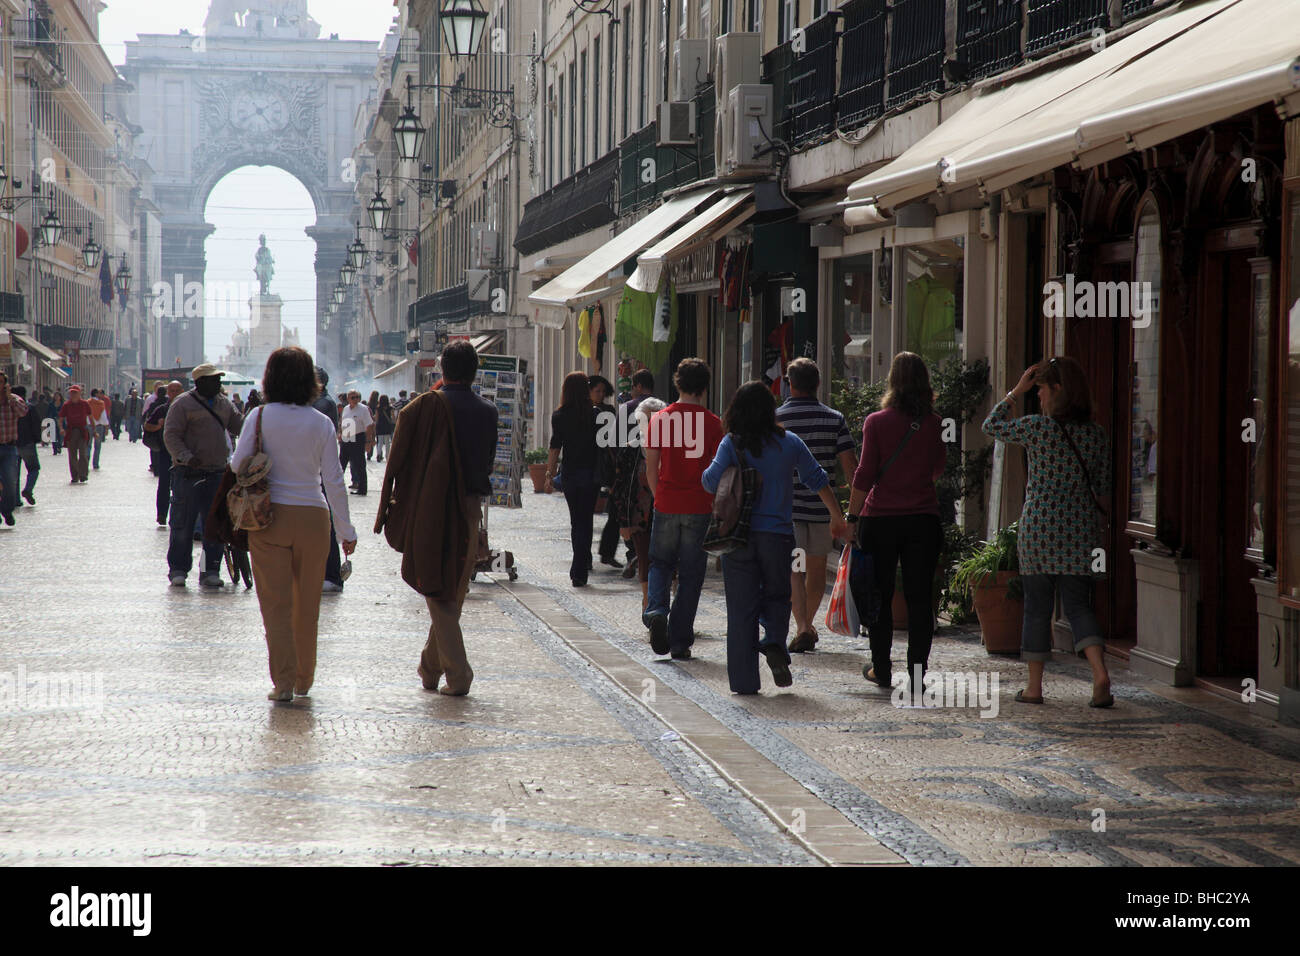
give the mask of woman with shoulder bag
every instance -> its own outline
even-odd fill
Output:
[[[572,550],[573,554],[569,575],[574,588],[586,586],[590,568],[595,505],[599,489],[596,409],[591,402],[587,375],[579,370],[568,374],[563,381],[561,403],[552,415],[549,453],[546,471],[546,492],[554,493],[557,466],[563,456],[562,490],[570,513]]]
[[[327,558],[330,550],[331,514],[345,556],[354,552],[358,535],[350,522],[348,504],[332,421],[311,406],[320,391],[311,354],[296,346],[277,349],[268,358],[263,380],[263,404],[248,414],[229,468],[237,474],[259,445],[272,464],[268,476],[273,517],[268,527],[247,531],[254,580],[265,630],[273,688],[267,699],[285,702],[307,694],[313,682],[316,662],[318,614]]]
[[[862,668],[864,678],[882,687],[892,687],[892,661],[893,621],[891,605],[895,589],[896,569],[901,562],[904,595],[908,606],[907,669],[914,693],[919,694],[932,643],[935,623],[934,581],[942,539],[936,483],[946,465],[946,448],[942,440],[940,417],[933,410],[934,396],[928,368],[920,355],[903,351],[893,358],[880,410],[867,416],[863,425],[862,453],[853,479],[849,505],[850,521],[858,523],[858,546],[872,555],[875,582],[879,597],[879,614],[869,629],[872,662]]]
[[[634,443],[630,442],[618,449],[615,475],[610,501],[623,539],[629,542],[635,554],[636,570],[642,592],[642,607],[643,613],[648,603],[649,542],[654,509],[654,501],[646,473],[646,461],[642,439]],[[663,400],[650,396],[641,400],[634,412],[638,436],[649,436],[649,420],[666,406]]]
[[[1104,428],[1092,421],[1092,405],[1085,372],[1075,359],[1060,356],[1026,369],[1016,386],[993,409],[981,427],[985,434],[1002,441],[1025,446],[1029,460],[1025,500],[1018,526],[1018,553],[1025,598],[1021,656],[1028,664],[1028,684],[1014,699],[1022,703],[1043,704],[1042,681],[1044,664],[1052,654],[1051,622],[1055,595],[1059,594],[1074,637],[1074,651],[1085,656],[1092,669],[1092,707],[1110,707],[1114,702],[1104,658],[1104,639],[1091,603],[1093,549],[1100,545],[1099,517],[1105,514],[1100,499],[1110,491],[1110,444]],[[1015,400],[1036,386],[1043,414],[1014,417]]]
[[[766,657],[777,687],[791,686],[790,655],[786,644],[791,612],[791,567],[795,543],[793,519],[794,474],[821,500],[831,514],[830,531],[834,538],[847,534],[844,517],[827,475],[800,437],[777,423],[775,398],[766,384],[755,380],[739,387],[725,415],[726,433],[701,480],[705,489],[716,494],[724,473],[730,467],[757,469],[762,481],[753,505],[746,544],[722,555],[727,614],[727,671],[732,693],[755,694],[760,690],[759,653]],[[760,641],[760,620],[765,634]]]
[[[383,462],[385,454],[391,447],[392,436],[395,429],[395,415],[388,395],[383,395],[379,400],[375,417],[376,425],[377,453],[376,458],[377,462]]]

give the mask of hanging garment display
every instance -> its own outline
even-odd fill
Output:
[[[602,371],[603,358],[608,340],[606,331],[605,316],[602,304],[597,303],[592,311],[592,318],[591,323],[593,328],[594,348],[594,356],[597,374]]]
[[[667,298],[670,308],[668,341],[655,341],[654,332],[656,296],[652,293],[643,293],[625,285],[615,322],[614,339],[617,348],[631,358],[652,369],[660,369],[667,362],[678,326],[675,292],[671,288]]]
[[[932,367],[936,367],[956,353],[955,297],[953,287],[927,272],[908,282],[906,292],[907,314],[907,344],[910,350],[918,354]]]
[[[577,346],[578,352],[582,357],[590,359],[592,355],[591,326],[591,308],[585,308],[579,313],[578,322],[579,336]]]
[[[666,275],[661,278],[654,313],[653,342],[662,343],[670,342],[672,337],[672,328],[675,323],[675,314],[676,308],[674,288]]]

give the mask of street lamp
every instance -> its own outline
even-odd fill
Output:
[[[477,53],[489,14],[484,10],[478,0],[444,0],[441,6],[439,17],[445,43],[452,56],[457,57],[473,56]]]
[[[408,101],[403,113],[393,128],[393,133],[400,158],[405,161],[410,161],[418,158],[426,131],[420,123],[411,103],[411,91],[408,86]]]
[[[129,295],[131,286],[132,276],[127,260],[126,252],[121,255],[121,263],[114,279],[114,284],[119,295],[124,299]]]
[[[61,221],[54,211],[50,209],[41,221],[39,227],[42,243],[47,246],[54,246],[59,242],[63,228]]]
[[[344,286],[350,285],[355,281],[357,270],[350,262],[346,262],[342,267],[340,271],[340,275]]]
[[[87,270],[94,270],[99,264],[102,252],[102,248],[95,240],[93,234],[93,220],[89,225],[89,237],[81,251],[82,258]]]
[[[372,229],[383,234],[391,208],[389,204],[383,195],[379,185],[380,179],[380,173],[376,171],[376,190],[374,195],[367,204],[367,211]]]
[[[346,290],[343,285],[337,283],[332,292],[333,298],[333,304],[335,307],[340,306],[343,304],[346,294]]]
[[[365,265],[368,251],[360,236],[360,231],[359,222],[356,225],[356,237],[347,249],[348,262],[354,268],[359,270]]]

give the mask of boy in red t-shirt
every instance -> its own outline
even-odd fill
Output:
[[[689,660],[694,637],[693,626],[707,566],[707,554],[701,546],[709,525],[714,496],[704,489],[700,478],[713,459],[724,432],[721,420],[704,406],[710,380],[710,369],[703,359],[691,358],[681,360],[673,377],[680,399],[657,413],[650,421],[649,434],[641,437],[645,449],[647,478],[654,496],[654,513],[649,550],[648,598],[642,621],[650,631],[651,646],[656,655],[670,653],[674,659]],[[678,579],[677,595],[668,602],[674,571]]]
[[[69,398],[60,407],[58,414],[64,428],[64,444],[69,454],[68,462],[71,475],[71,483],[86,482],[88,477],[88,457],[87,453],[93,432],[93,418],[91,404],[83,400],[80,386],[72,386],[69,390]]]

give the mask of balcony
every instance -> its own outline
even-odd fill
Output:
[[[402,331],[391,331],[369,336],[368,352],[372,354],[385,354],[400,355],[405,353],[406,332]]]
[[[959,0],[957,8],[957,30],[956,57],[961,78],[971,81],[999,73],[1015,65],[1021,58],[1021,40],[1024,0]]]
[[[24,297],[21,293],[0,292],[0,323],[20,324],[26,321]]]
[[[667,190],[714,176],[714,154],[715,94],[713,84],[700,87],[695,97],[697,122],[696,144],[694,148],[656,147],[657,125],[655,121],[625,139],[619,146],[619,214],[626,213],[651,203]],[[647,181],[647,170],[652,174]],[[646,166],[647,159],[653,164]]]
[[[38,15],[32,17],[13,21],[15,47],[33,48],[45,59],[51,71],[61,74],[63,70],[63,51],[58,29],[52,17]]]
[[[830,134],[835,128],[836,104],[836,49],[839,38],[836,28],[843,11],[831,11],[804,28],[804,52],[796,55],[789,40],[763,57],[763,80],[774,87],[775,137],[795,148]]]
[[[1027,56],[1049,52],[1088,35],[1095,29],[1106,29],[1109,25],[1108,0],[1026,0],[1028,24],[1025,52]]]
[[[615,192],[619,170],[619,152],[614,150],[528,202],[518,227],[514,246],[521,254],[530,254],[613,221],[616,217]]]
[[[944,69],[946,0],[895,0],[891,12],[892,20],[889,56],[889,75],[885,106],[887,111],[926,93],[942,89],[944,82]]]
[[[839,91],[837,98],[837,127],[846,131],[876,120],[884,111],[885,67],[887,57],[886,30],[887,7],[886,0],[850,0],[839,9],[843,15],[842,50]]]

